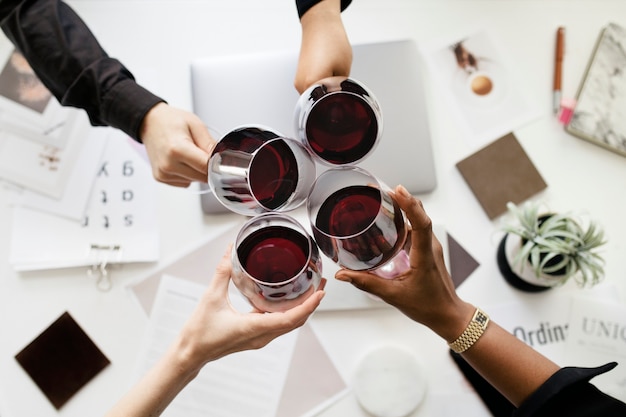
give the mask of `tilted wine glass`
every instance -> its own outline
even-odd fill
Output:
[[[269,312],[284,311],[300,304],[318,289],[322,276],[322,262],[315,242],[302,225],[292,218],[282,213],[265,213],[250,219],[243,225],[236,238],[235,249],[232,253],[232,262],[233,268],[232,279],[235,285],[253,306],[261,311]]]
[[[311,86],[301,94],[295,108],[294,117],[296,134],[318,161],[328,166],[355,164],[364,159],[376,148],[382,134],[383,126],[382,114],[379,103],[372,92],[363,83],[348,77],[336,76],[321,80]]]
[[[225,207],[236,213],[252,216],[263,212],[292,210],[303,203],[312,184],[315,179],[316,169],[312,156],[298,140],[287,137],[266,127],[258,125],[240,126],[229,132],[218,141],[209,159],[208,168],[208,182],[212,192]]]
[[[407,221],[404,214],[393,198],[389,187],[365,170],[354,166],[343,166],[328,169],[317,178],[307,199],[307,210],[314,237],[321,251],[341,267],[354,270],[369,270],[384,278],[391,278],[408,269],[408,232]]]

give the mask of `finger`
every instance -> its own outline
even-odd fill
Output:
[[[216,144],[216,140],[211,135],[205,124],[200,121],[200,119],[194,119],[189,124],[189,129],[191,137],[196,146],[206,154],[206,159],[202,160],[195,160],[193,161],[199,165],[191,165],[194,169],[203,173],[206,178],[208,165],[208,158],[211,154]]]
[[[154,178],[156,179],[160,182],[171,186],[182,188],[186,188],[190,186],[191,185],[191,181],[183,179],[176,177],[176,179],[168,180],[169,179],[158,178]]]
[[[153,175],[155,179],[169,185],[180,186],[189,185],[190,182],[194,181],[207,182],[207,176],[205,172],[198,171],[190,166],[190,161],[205,158],[205,164],[208,159],[208,155],[203,157],[203,152],[194,146],[190,140],[183,140],[178,143],[177,147],[171,150],[166,159],[157,163],[153,168]]]
[[[187,180],[194,181],[207,182],[208,162],[210,154],[196,145],[191,137],[187,137],[178,141],[174,147],[172,147],[168,157],[170,162],[166,165],[163,165],[159,167],[163,175],[176,175]]]
[[[206,183],[208,180],[208,163],[210,155],[209,153],[204,151],[192,144],[189,144],[192,146],[184,148],[180,161],[182,164],[178,169],[177,174],[189,180]]]
[[[203,123],[199,118],[194,115],[192,115],[191,119],[188,124],[189,131],[196,146],[208,153],[211,153],[216,143],[216,139],[212,136],[206,124]]]
[[[325,294],[323,290],[316,291],[301,304],[284,312],[278,313],[273,313],[265,314],[262,318],[266,328],[283,334],[294,329],[302,326],[319,305]]]
[[[361,290],[371,294],[376,295],[384,299],[389,292],[389,287],[393,285],[393,280],[385,279],[369,272],[348,270],[349,269],[341,269],[336,273],[335,278],[338,280],[351,283],[352,285]]]
[[[411,225],[411,240],[410,263],[413,268],[417,267],[419,259],[419,254],[432,253],[432,222],[424,210],[421,202],[412,196],[403,186],[400,185],[395,188],[395,194],[396,200],[401,209],[405,212],[408,219]]]
[[[220,293],[226,293],[228,290],[229,282],[231,278],[232,270],[231,257],[233,244],[231,242],[228,246],[225,252],[220,261],[215,269],[214,275],[210,284],[211,290]]]

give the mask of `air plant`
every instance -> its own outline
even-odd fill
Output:
[[[517,219],[517,224],[511,224],[504,226],[503,231],[519,236],[522,242],[522,246],[513,261],[513,265],[519,265],[523,268],[527,260],[537,278],[542,279],[547,275],[561,277],[561,284],[573,277],[580,286],[593,286],[602,280],[604,276],[604,259],[597,253],[597,248],[605,244],[604,231],[594,220],[589,221],[585,227],[580,219],[569,213],[562,214],[558,213],[540,214],[538,205],[529,203],[519,207],[509,201],[507,208]]]

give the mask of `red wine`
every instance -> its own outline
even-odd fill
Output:
[[[363,99],[356,95],[348,93],[336,93],[327,95],[312,107],[306,122],[306,137],[313,151],[323,159],[334,164],[346,164],[359,160],[367,154],[376,143],[379,128],[375,114],[371,107]]]
[[[327,198],[321,207],[317,219],[316,227],[328,234],[339,237],[345,237],[359,233],[368,227],[375,219],[379,211],[381,202],[379,189],[366,186],[350,186],[337,191]]]
[[[323,252],[332,259],[348,268],[357,270],[370,269],[383,264],[393,257],[399,248],[403,245],[406,234],[406,225],[402,216],[393,214],[400,212],[398,207],[387,216],[379,216],[381,205],[381,199],[380,190],[367,186],[351,186],[339,190],[329,196],[321,206],[317,215],[313,229],[316,241]],[[358,233],[358,237],[350,238]]]
[[[297,231],[287,227],[277,226],[271,226],[257,230],[244,239],[237,249],[238,256],[244,269],[253,277],[259,281],[270,283],[279,283],[294,277],[303,269],[307,262],[309,255],[309,239]]]
[[[259,203],[268,209],[272,210],[278,208],[288,201],[292,194],[295,192],[298,181],[298,170],[296,157],[288,145],[281,140],[271,142],[259,150],[255,156],[250,167],[249,180],[252,193]]]

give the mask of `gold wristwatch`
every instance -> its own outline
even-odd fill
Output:
[[[487,314],[479,308],[477,308],[470,322],[463,332],[456,340],[449,344],[449,346],[455,353],[462,353],[468,349],[482,336],[490,320]]]

